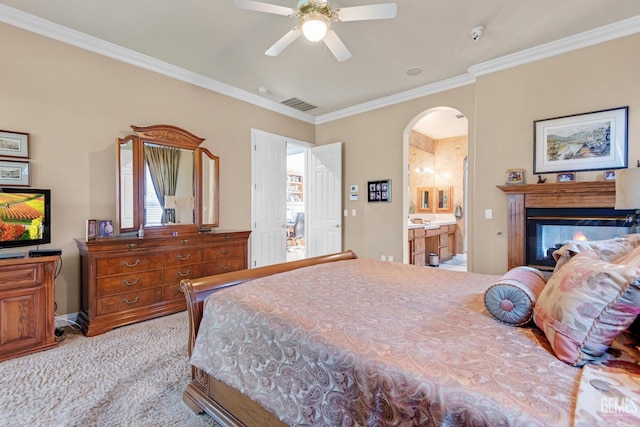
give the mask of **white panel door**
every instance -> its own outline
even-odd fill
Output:
[[[308,149],[306,178],[307,176],[307,219],[307,258],[342,251],[342,143],[338,142]]]
[[[282,137],[252,129],[252,214],[251,257],[250,268],[285,262],[286,256],[286,142]]]

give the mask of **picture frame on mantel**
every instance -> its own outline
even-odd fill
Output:
[[[554,118],[534,121],[534,174],[569,172],[595,170],[609,170],[626,168],[628,164],[628,106],[617,108]]]

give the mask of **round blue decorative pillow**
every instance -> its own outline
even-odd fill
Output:
[[[533,308],[539,295],[546,283],[546,278],[542,272],[534,268],[525,266],[513,268],[503,276],[493,285],[486,290],[484,296],[485,307],[494,318],[504,323],[514,326],[519,326],[524,325],[530,322],[533,316]]]

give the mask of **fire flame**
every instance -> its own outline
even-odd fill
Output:
[[[580,231],[579,231],[574,234],[573,239],[575,241],[584,241],[588,240],[584,234]]]

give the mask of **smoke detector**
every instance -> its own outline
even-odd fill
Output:
[[[485,27],[481,25],[475,27],[471,29],[471,36],[473,41],[479,41],[482,37],[484,33]]]

